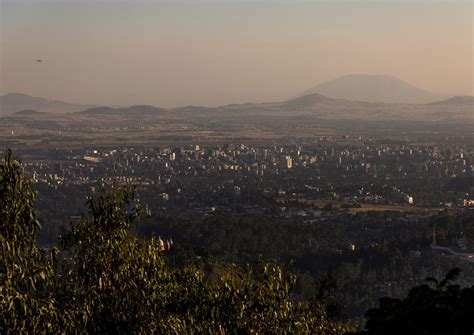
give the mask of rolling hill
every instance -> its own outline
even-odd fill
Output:
[[[161,115],[167,113],[167,110],[160,108],[152,106],[146,105],[136,105],[124,108],[100,107],[96,107],[74,113],[77,114],[91,116],[114,116],[129,117],[146,116]]]

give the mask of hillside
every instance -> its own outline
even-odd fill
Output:
[[[76,112],[82,110],[93,107],[92,105],[85,105],[66,102],[64,101],[52,100],[40,97],[36,97],[25,94],[17,93],[8,93],[0,97],[0,115],[7,115],[21,111],[28,110],[33,110],[39,112],[43,112],[56,114],[60,114],[72,112]]]

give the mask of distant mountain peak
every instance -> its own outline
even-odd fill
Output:
[[[438,95],[417,87],[392,75],[384,74],[348,74],[333,80],[324,82],[302,93],[301,95],[307,95],[317,93],[328,97],[342,99],[357,101],[395,103],[409,103],[413,104],[435,102],[447,97],[446,96]]]

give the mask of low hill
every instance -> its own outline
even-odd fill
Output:
[[[23,110],[21,111],[16,112],[13,114],[18,115],[30,116],[39,115],[43,115],[47,113],[43,112],[39,112],[34,110]]]
[[[147,105],[135,105],[125,108],[99,107],[92,108],[74,113],[77,114],[91,116],[121,116],[130,117],[154,115],[161,115],[167,113],[167,110]]]
[[[472,96],[454,96],[452,97],[444,100],[431,103],[431,105],[449,106],[450,105],[459,105],[472,106],[474,109],[474,97]]]

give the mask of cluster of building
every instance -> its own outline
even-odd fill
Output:
[[[136,147],[69,149],[55,150],[49,154],[49,160],[25,162],[26,169],[36,184],[48,187],[56,191],[74,186],[84,189],[84,193],[95,191],[98,182],[116,182],[136,185],[141,200],[150,205],[150,211],[173,210],[210,213],[232,211],[288,216],[313,216],[336,209],[343,210],[371,205],[388,206],[400,205],[435,208],[474,207],[474,147],[461,143],[433,144],[344,137],[340,138],[320,138],[310,141],[299,141],[262,145],[232,144],[212,146],[200,145],[157,147]]]

